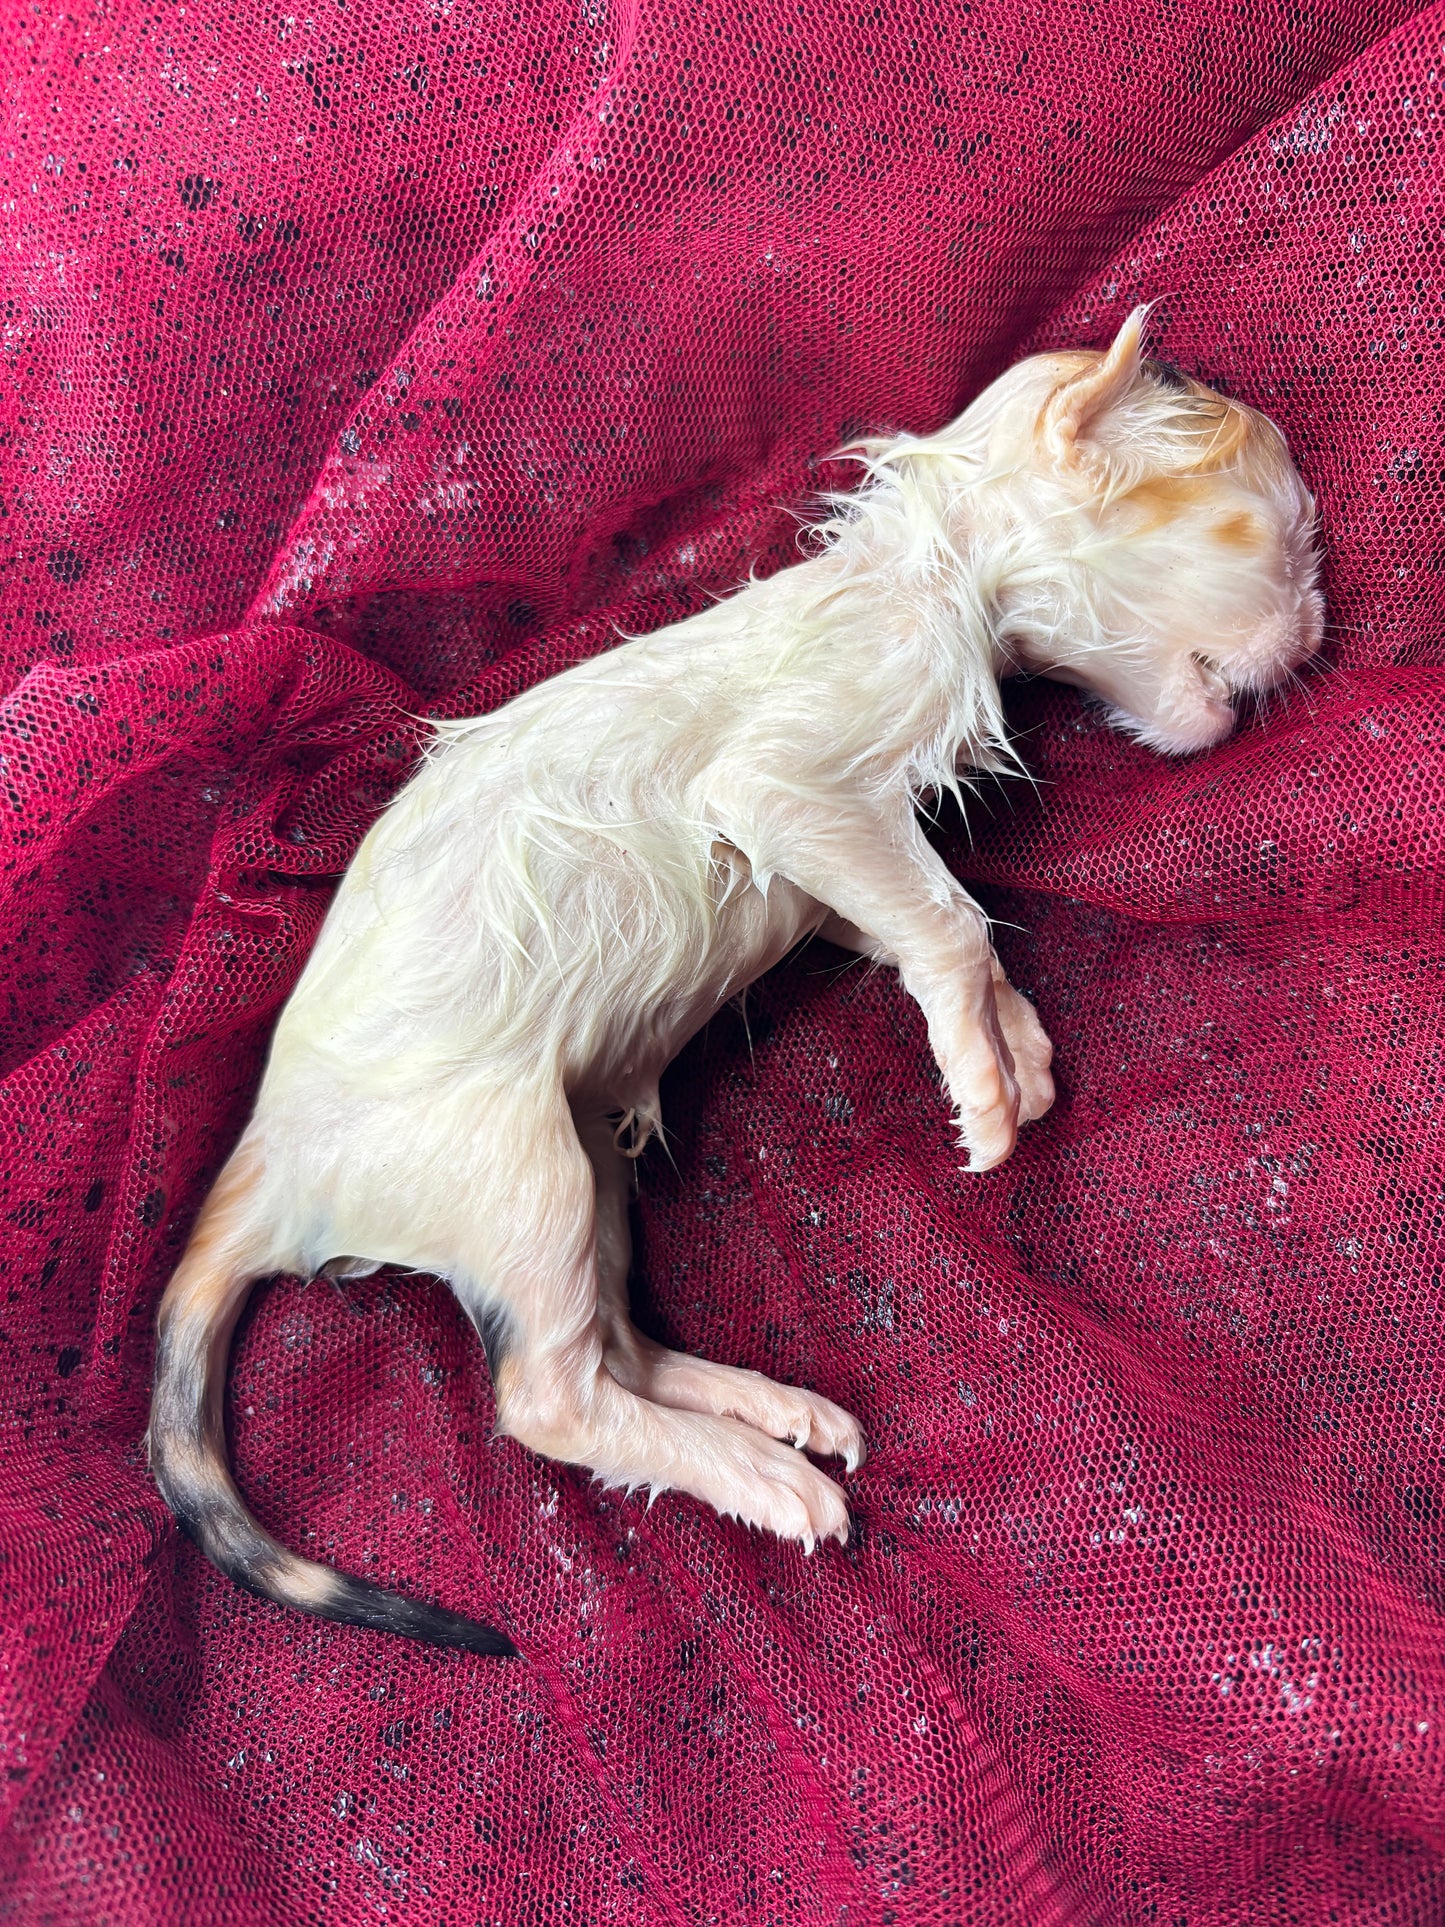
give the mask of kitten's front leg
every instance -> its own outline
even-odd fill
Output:
[[[995,955],[992,962],[995,999],[1000,1027],[1011,1056],[1020,1093],[1018,1121],[1022,1125],[1044,1116],[1056,1100],[1052,1072],[1053,1046],[1032,1003],[1012,986]]]
[[[1018,1123],[1043,1113],[1052,1101],[1048,1042],[1030,1006],[1007,984],[989,943],[987,921],[926,840],[906,799],[888,805],[848,797],[814,800],[752,782],[734,797],[728,830],[760,872],[782,875],[834,913],[820,934],[893,964],[927,1019],[930,1041],[953,1103],[972,1170],[984,1171],[1005,1160],[1014,1146]]]
[[[1050,1068],[1054,1049],[1033,1006],[1009,981],[996,954],[992,953],[992,975],[998,1022],[1011,1057],[1019,1094],[1018,1124],[1022,1125],[1041,1118],[1052,1106],[1056,1094]],[[832,912],[817,931],[818,937],[846,951],[896,969],[898,960],[879,940]]]

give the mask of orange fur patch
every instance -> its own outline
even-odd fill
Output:
[[[261,1176],[261,1157],[254,1145],[243,1143],[227,1162],[201,1210],[184,1255],[161,1300],[160,1317],[163,1325],[178,1317],[199,1318],[207,1324],[224,1319],[238,1291],[238,1267],[244,1265],[246,1242],[239,1221]]]
[[[1137,519],[1135,532],[1142,535],[1167,526],[1173,521],[1208,510],[1214,490],[1208,474],[1195,470],[1183,475],[1149,478],[1120,498],[1119,506],[1129,509]],[[1243,508],[1224,515],[1210,524],[1210,532],[1220,546],[1243,555],[1257,553],[1264,545],[1264,532],[1257,518]]]
[[[1180,517],[1197,511],[1209,490],[1192,475],[1154,476],[1138,484],[1119,499],[1118,507],[1130,509],[1138,519],[1137,533],[1143,534],[1165,526]]]
[[[1258,551],[1263,541],[1263,532],[1256,518],[1244,510],[1225,517],[1214,526],[1213,533],[1216,541],[1222,546],[1242,554],[1250,554]]]

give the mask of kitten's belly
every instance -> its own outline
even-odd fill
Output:
[[[602,1048],[588,1062],[575,1064],[565,1080],[576,1110],[635,1111],[642,1120],[656,1120],[658,1082],[668,1064],[721,1007],[765,973],[826,921],[826,908],[782,878],[772,878],[765,897],[748,878],[720,904],[710,952],[677,990],[648,1009],[634,1013],[619,1012]]]

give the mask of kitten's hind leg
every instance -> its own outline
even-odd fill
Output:
[[[850,1473],[862,1462],[866,1451],[859,1424],[849,1413],[813,1392],[775,1382],[760,1374],[671,1351],[637,1331],[631,1319],[628,1290],[631,1244],[627,1204],[633,1164],[616,1151],[605,1119],[579,1123],[579,1135],[593,1167],[596,1187],[597,1259],[600,1325],[606,1367],[622,1386],[662,1406],[739,1420],[770,1436],[819,1455],[842,1458]]]
[[[608,1370],[599,1298],[596,1183],[564,1102],[532,1123],[524,1142],[514,1137],[474,1225],[462,1227],[449,1273],[459,1296],[475,1318],[487,1313],[503,1324],[494,1367],[499,1430],[541,1454],[589,1468],[610,1485],[688,1492],[719,1511],[810,1546],[827,1536],[846,1540],[849,1519],[843,1494],[798,1451],[731,1417],[663,1407],[622,1383]]]

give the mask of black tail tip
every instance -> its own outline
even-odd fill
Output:
[[[523,1655],[513,1641],[500,1631],[477,1622],[468,1622],[474,1629],[472,1636],[464,1642],[465,1649],[480,1655],[504,1659],[520,1659]]]
[[[200,1495],[168,1476],[163,1460],[156,1471],[157,1483],[182,1528],[221,1571],[250,1593],[333,1622],[357,1625],[437,1647],[460,1650],[491,1658],[514,1659],[522,1657],[515,1643],[499,1629],[463,1614],[383,1589],[370,1582],[289,1554],[255,1523],[228,1482],[219,1492]]]
[[[478,1655],[504,1659],[518,1659],[522,1657],[519,1649],[505,1633],[489,1625],[463,1616],[437,1611],[434,1615],[436,1623],[436,1634],[428,1637],[428,1642],[468,1651]]]
[[[408,1638],[426,1644],[501,1659],[521,1659],[520,1650],[504,1632],[481,1621],[401,1595],[387,1592],[349,1575],[337,1573],[332,1598],[323,1606],[312,1607],[327,1617]]]

